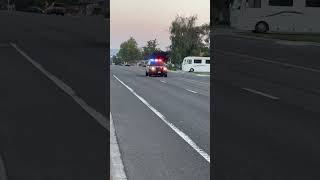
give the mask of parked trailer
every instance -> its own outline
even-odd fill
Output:
[[[241,30],[246,30],[258,32],[262,33],[269,32],[298,33],[320,33],[320,23],[317,22],[320,16],[320,0],[234,0],[231,4],[230,11],[230,23],[231,27]]]
[[[188,56],[190,57],[185,57],[182,63],[182,69],[183,71],[192,72],[210,72],[210,57],[204,57]]]

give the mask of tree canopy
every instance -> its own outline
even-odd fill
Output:
[[[209,46],[210,42],[209,33],[210,29],[208,24],[200,26],[196,26],[197,16],[185,17],[177,16],[171,24],[170,29],[170,38],[171,42],[170,49],[170,58],[172,63],[177,64],[181,64],[184,57],[189,56],[199,56],[203,54],[209,55]]]
[[[128,62],[141,59],[141,52],[136,41],[133,37],[130,37],[128,40],[122,43],[121,43],[119,52],[117,53],[117,57],[123,62]]]
[[[146,59],[153,53],[157,51],[161,51],[160,50],[157,46],[159,45],[157,41],[157,39],[153,39],[155,40],[149,40],[146,45],[147,46],[145,46],[141,49],[143,49],[143,58]]]

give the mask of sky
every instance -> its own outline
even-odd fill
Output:
[[[177,15],[186,16],[198,15],[198,24],[210,23],[210,0],[110,0],[110,27],[111,33],[110,35],[111,39],[110,49],[119,49],[121,43],[132,37],[136,39],[139,47],[145,46],[148,40],[157,39],[159,43],[159,47],[164,51],[170,45],[169,30],[170,25]]]

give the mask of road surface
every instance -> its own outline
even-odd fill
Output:
[[[109,163],[109,131],[101,124],[108,124],[107,118],[102,118],[105,122],[96,121],[95,115],[107,116],[109,111],[106,84],[107,75],[105,60],[107,49],[107,21],[99,17],[76,18],[40,15],[16,12],[11,14],[0,12],[0,79],[1,83],[0,94],[0,153],[9,180],[30,179],[34,180],[53,179],[108,179]],[[32,61],[39,64],[31,64]]]
[[[163,77],[146,77],[144,69],[140,67],[132,66],[128,67],[124,66],[111,65],[110,77],[111,110],[121,154],[126,173],[129,180],[157,179],[194,180],[192,179],[205,180],[210,179],[210,86],[209,77],[200,77],[186,73],[179,73],[169,72],[167,78]]]
[[[215,179],[257,179],[261,180],[274,179],[319,179],[318,170],[320,166],[320,158],[319,154],[320,148],[320,121],[320,70],[319,53],[320,47],[314,46],[297,46],[292,43],[286,44],[274,41],[264,40],[252,40],[244,38],[220,35],[215,37],[214,56],[216,60],[213,87],[214,105],[212,130],[214,147],[212,151],[216,158],[214,173]]]

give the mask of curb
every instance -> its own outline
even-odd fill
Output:
[[[121,158],[121,154],[119,148],[119,146],[117,140],[114,126],[111,111],[110,114],[110,175],[112,180],[127,180],[127,178],[126,174],[124,170],[124,166]]]

